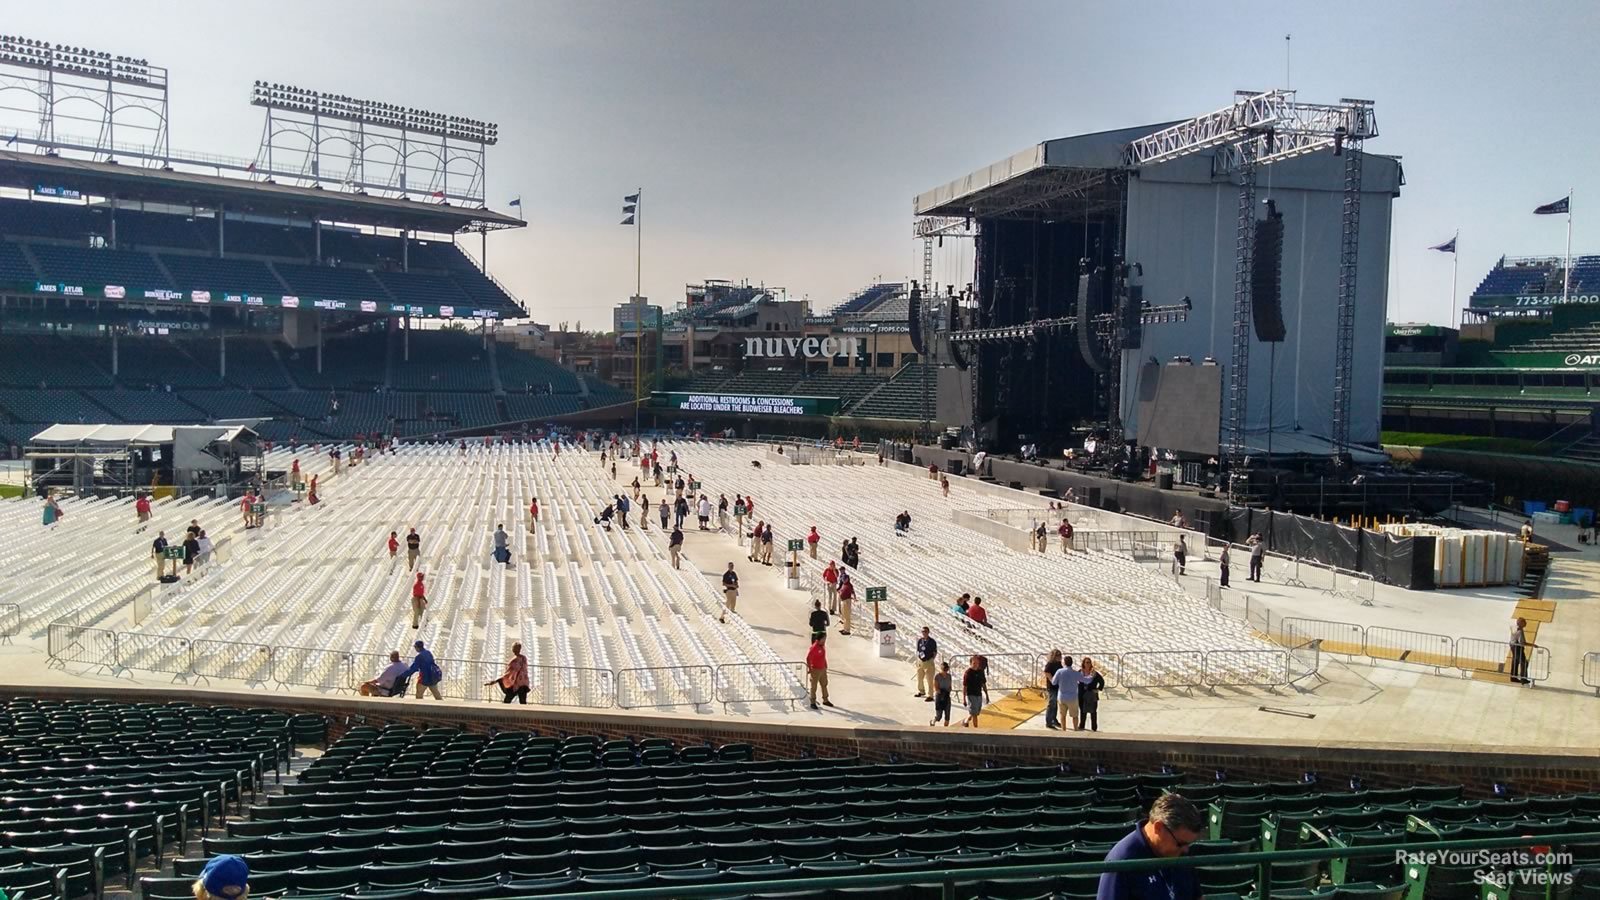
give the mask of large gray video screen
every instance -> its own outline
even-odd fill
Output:
[[[1220,427],[1221,367],[1206,365],[1163,365],[1145,364],[1141,369],[1137,403],[1137,440],[1141,445],[1184,452],[1212,455],[1218,452]]]

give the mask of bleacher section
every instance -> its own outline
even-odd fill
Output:
[[[397,353],[393,362],[392,387],[399,389],[466,391],[490,391],[493,384],[486,351],[479,336],[455,330],[423,331],[414,329],[409,338],[409,360],[405,360]]]
[[[922,364],[913,363],[905,366],[883,385],[853,407],[846,410],[846,414],[859,417],[910,420],[922,419],[923,397]],[[936,379],[933,371],[928,372],[929,402],[931,406]]]
[[[863,374],[849,375],[839,375],[835,374],[814,376],[807,378],[794,387],[795,393],[802,396],[837,396],[841,398],[841,410],[847,411],[867,394],[887,380],[884,376]]]
[[[279,296],[288,293],[310,299],[319,298],[459,306],[463,316],[476,309],[492,309],[506,316],[523,314],[513,299],[452,242],[413,242],[405,255],[399,237],[325,228],[322,237],[323,266],[315,263],[315,238],[308,226],[230,220],[225,224],[227,252],[270,258],[270,262],[215,257],[216,222],[213,218],[126,209],[116,210],[116,249],[90,246],[92,241],[111,242],[111,210],[77,204],[0,199],[0,282],[17,283],[40,281],[85,286],[116,284],[133,290],[156,289]],[[37,272],[19,244],[26,243],[39,264]],[[411,271],[402,271],[408,254]]]
[[[117,381],[124,386],[144,388],[153,387],[158,389],[170,386],[175,388],[220,386],[221,381],[216,357],[217,349],[213,342],[199,342],[194,345],[202,353],[210,351],[210,359],[200,362],[189,356],[183,344],[161,336],[124,336],[118,340],[118,366]],[[109,338],[88,343],[94,357],[110,360],[111,354]]]
[[[244,294],[260,296],[277,296],[286,293],[286,285],[277,279],[265,263],[258,261],[175,254],[161,254],[160,259],[179,285],[207,285],[212,292]]]
[[[282,359],[285,367],[299,387],[310,389],[331,389],[365,391],[384,385],[386,376],[387,333],[367,333],[326,341],[323,348],[321,373],[317,371],[315,347],[298,350],[284,349]]]
[[[1600,347],[1600,322],[1590,322],[1550,334],[1546,337],[1532,339],[1505,349],[1521,351],[1578,351],[1590,354]]]
[[[187,424],[203,421],[207,416],[196,407],[183,401],[178,395],[159,391],[125,390],[97,390],[83,392],[91,401],[111,413],[111,420],[134,423]]]
[[[632,401],[631,394],[592,376],[585,375],[580,377],[586,383],[590,401],[589,408],[597,408]]]
[[[51,244],[33,244],[31,250],[38,263],[42,281],[81,285],[120,285],[131,288],[162,289],[177,289],[162,272],[154,257],[149,252]]]
[[[0,408],[15,423],[42,423],[27,436],[42,430],[43,425],[57,423],[97,423],[109,420],[109,412],[77,391],[0,389]]]
[[[830,313],[835,316],[863,313],[872,309],[874,305],[887,298],[895,296],[905,289],[905,285],[901,283],[877,283],[870,285],[836,306]]]
[[[88,341],[60,338],[45,334],[0,334],[0,385],[33,388],[104,387],[112,384],[111,377],[101,368],[109,369],[109,348],[104,356],[95,355],[93,361],[84,353],[97,344]]]
[[[501,343],[496,348],[496,362],[502,385],[508,394],[527,393],[530,386],[537,392],[542,390],[549,393],[562,394],[576,394],[579,390],[577,377],[571,372],[552,362],[520,349],[508,343]]]
[[[791,394],[794,387],[803,377],[800,373],[789,371],[779,371],[747,370],[729,379],[718,390],[730,394],[771,395],[781,396]]]
[[[582,398],[577,395],[567,395],[508,393],[504,399],[508,414],[513,421],[535,421],[579,411],[583,408]],[[613,388],[620,399],[612,399],[608,402],[595,402],[591,406],[602,406],[617,402],[625,401],[630,398]]]
[[[1528,258],[1524,259],[1502,259],[1484,278],[1473,292],[1474,296],[1557,295],[1563,291],[1562,260],[1553,258]],[[1573,258],[1571,276],[1567,288],[1570,293],[1575,294],[1600,290],[1600,256],[1587,255]]]

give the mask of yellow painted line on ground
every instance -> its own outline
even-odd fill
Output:
[[[1039,688],[1025,688],[993,702],[984,707],[980,719],[980,727],[1001,730],[1014,730],[1030,719],[1044,711],[1046,704],[1044,692]]]

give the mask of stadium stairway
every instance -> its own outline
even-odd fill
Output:
[[[43,267],[29,245],[25,243],[17,243],[15,245],[34,272],[35,278],[42,278]]]
[[[167,281],[172,284],[183,284],[178,279],[174,278],[173,274],[170,269],[158,254],[151,253],[150,256],[156,268]]]
[[[486,355],[492,390],[497,398],[500,408],[504,412],[504,402],[498,398],[503,398],[505,391],[504,385],[500,375],[498,361],[498,340],[491,340],[486,342]]]

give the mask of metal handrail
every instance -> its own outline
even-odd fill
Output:
[[[1231,853],[1015,866],[995,866],[833,876],[823,875],[745,882],[673,886],[672,895],[680,900],[746,895],[753,893],[778,895],[841,888],[890,888],[903,885],[940,885],[943,897],[958,897],[956,886],[996,879],[1024,879],[1142,872],[1170,868],[1256,866],[1256,896],[1270,896],[1275,863],[1305,863],[1357,858],[1413,859],[1432,854],[1451,855],[1472,851],[1590,844],[1600,841],[1600,832],[1575,832],[1553,835],[1480,838],[1458,840],[1323,847],[1243,853]],[[660,887],[548,894],[544,900],[644,900],[661,896]]]

